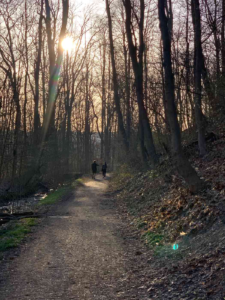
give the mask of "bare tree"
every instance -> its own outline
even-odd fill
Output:
[[[165,90],[166,96],[165,109],[167,112],[168,120],[170,128],[171,136],[172,151],[175,162],[180,173],[184,178],[192,191],[197,191],[202,187],[202,183],[195,170],[191,166],[183,154],[181,142],[181,137],[179,124],[177,118],[177,113],[175,104],[174,83],[174,76],[172,71],[171,56],[171,42],[168,25],[168,20],[165,13],[166,4],[165,3],[166,0],[158,0],[158,8],[160,27],[163,44],[163,52],[165,75]]]
[[[202,63],[203,56],[202,52],[201,37],[201,29],[200,12],[199,1],[197,0],[193,0],[191,1],[192,13],[192,17],[194,29],[194,88],[195,96],[194,94],[195,108],[195,114],[198,131],[198,146],[199,144],[200,155],[204,156],[206,154],[205,135],[205,128],[203,120],[202,106],[201,99],[201,85]]]
[[[144,0],[140,0],[140,17],[138,21],[139,37],[139,48],[137,53],[137,47],[134,45],[132,35],[132,21],[131,17],[132,9],[130,0],[124,0],[124,5],[126,13],[126,28],[129,51],[132,62],[133,69],[135,77],[137,99],[139,110],[139,124],[141,140],[141,146],[143,159],[146,160],[145,147],[145,141],[147,148],[149,158],[153,166],[158,163],[158,158],[156,152],[153,140],[151,128],[149,122],[147,113],[146,108],[144,104],[143,89],[143,57],[145,48],[144,39],[144,6],[145,8]]]
[[[34,111],[34,133],[35,143],[37,144],[40,142],[39,139],[40,122],[39,107],[39,97],[40,93],[39,91],[39,87],[40,81],[39,83],[40,73],[41,58],[42,48],[42,37],[43,27],[42,23],[43,19],[43,14],[44,0],[41,0],[41,6],[39,19],[38,34],[38,48],[36,62],[34,78],[35,76],[35,91],[34,100],[35,104]]]
[[[63,58],[63,53],[62,42],[65,36],[68,17],[69,5],[69,0],[62,0],[63,11],[62,16],[62,22],[61,29],[59,37],[58,50],[57,55],[55,52],[55,33],[52,29],[51,18],[51,11],[49,1],[45,0],[46,16],[46,29],[48,41],[49,63],[49,85],[47,111],[45,116],[44,125],[44,140],[49,130],[54,131],[55,104],[57,92],[57,86],[58,80]]]
[[[126,152],[128,152],[129,148],[128,140],[127,139],[127,135],[124,126],[123,119],[120,106],[120,98],[118,88],[118,83],[116,67],[115,60],[114,47],[112,29],[112,21],[111,17],[109,1],[107,0],[106,1],[106,8],[108,19],[109,34],[110,46],[111,61],[112,67],[113,78],[114,98],[116,108],[118,119],[119,130],[121,134]]]

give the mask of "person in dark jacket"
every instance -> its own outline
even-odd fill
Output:
[[[105,164],[102,165],[102,170],[103,178],[107,177],[106,176],[107,165],[105,161]]]
[[[95,160],[94,160],[91,166],[92,168],[92,178],[95,179],[95,176],[97,172],[97,167],[98,165]]]

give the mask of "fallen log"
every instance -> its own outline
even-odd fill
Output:
[[[34,212],[20,212],[22,213],[17,213],[11,214],[16,217],[23,216],[33,216],[34,214]]]
[[[19,212],[11,214],[7,213],[0,213],[0,218],[5,217],[9,217],[14,218],[14,217],[16,218],[20,216],[33,216],[34,214],[34,212]]]
[[[39,218],[42,216],[38,215],[37,215],[32,212],[27,212],[23,213],[7,214],[0,214],[0,225],[2,225],[10,221],[15,220],[19,220],[27,218]]]

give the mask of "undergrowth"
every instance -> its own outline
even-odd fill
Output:
[[[80,178],[70,183],[70,182],[54,191],[53,191],[46,196],[48,197],[46,197],[40,201],[38,205],[40,206],[45,205],[51,205],[56,203],[68,194],[69,194],[76,188],[81,185],[83,185],[83,180]]]
[[[37,220],[33,218],[27,218],[19,221],[11,222],[11,224],[6,228],[0,230],[0,251],[4,251],[10,248],[13,248],[18,246],[24,238],[25,238],[26,234],[31,232],[31,227],[35,226],[37,224]]]
[[[47,197],[43,199],[39,202],[39,205],[48,205],[55,204],[57,202],[68,193],[71,191],[71,188],[67,187],[64,187],[60,188],[55,191],[54,191],[47,195]]]
[[[117,202],[124,212],[128,215],[130,220],[138,230],[144,241],[154,250],[154,254],[158,256],[166,256],[179,257],[183,251],[183,246],[175,251],[171,246],[178,241],[182,246],[184,243],[184,237],[192,238],[199,233],[208,230],[216,222],[220,219],[225,223],[221,212],[225,211],[224,202],[225,189],[224,172],[224,150],[225,140],[222,136],[221,138],[208,145],[208,152],[205,158],[190,156],[190,160],[200,177],[208,183],[208,188],[201,193],[193,195],[190,191],[187,185],[175,169],[170,160],[164,160],[155,170],[144,170],[141,172],[135,171],[135,167],[126,165],[121,166],[111,181],[111,189],[116,198]]]
[[[146,243],[147,244],[153,247],[158,245],[162,244],[162,243],[164,236],[164,235],[153,232],[149,232],[149,231],[145,233],[142,236],[143,240],[144,239]]]
[[[0,252],[6,251],[8,249],[16,247],[20,244],[27,234],[31,232],[31,228],[37,224],[37,219],[33,218],[27,218],[17,221],[10,221],[6,227],[0,229]],[[67,182],[64,186],[60,187],[56,190],[51,192],[43,199],[38,203],[38,206],[51,205],[56,203],[66,196],[70,194],[74,189],[83,184],[83,179],[78,179],[71,182]]]

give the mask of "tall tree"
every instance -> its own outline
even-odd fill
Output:
[[[68,17],[69,5],[69,0],[62,0],[62,5],[63,9],[62,16],[62,22],[61,29],[59,37],[59,41],[57,55],[55,52],[55,35],[52,31],[51,16],[51,11],[49,3],[49,0],[45,0],[46,16],[45,21],[46,19],[46,28],[48,44],[49,62],[49,86],[48,95],[47,110],[44,121],[44,140],[46,137],[48,132],[54,131],[55,111],[55,104],[57,92],[59,75],[62,63],[63,57],[63,53],[62,42],[65,37]]]
[[[225,83],[225,0],[222,0],[222,17],[221,40],[221,47],[222,65],[222,84],[223,88],[221,92],[222,96],[222,106],[225,112],[225,87],[224,89]]]
[[[118,120],[119,131],[122,137],[124,146],[126,152],[128,152],[129,148],[129,144],[127,139],[127,135],[124,126],[123,118],[120,105],[120,100],[119,89],[116,66],[115,59],[114,46],[112,30],[112,20],[111,16],[109,0],[106,0],[106,8],[108,20],[109,34],[110,48],[111,62],[112,66],[113,84],[114,94],[114,98]]]
[[[129,50],[127,45],[126,32],[125,19],[124,8],[122,4],[121,11],[121,16],[122,20],[121,29],[123,44],[123,48],[125,75],[125,94],[126,118],[126,129],[128,141],[130,144],[131,132],[131,103],[130,105],[131,100],[130,98],[131,94],[130,80],[131,74]]]
[[[192,0],[191,2],[192,14],[192,18],[194,30],[194,91],[195,111],[195,115],[198,132],[198,143],[200,155],[204,156],[206,154],[205,135],[205,129],[203,116],[202,109],[202,103],[201,99],[202,97],[201,82],[202,66],[203,62],[202,61],[203,57],[201,39],[201,20],[200,13],[199,0]]]
[[[104,139],[104,135],[106,120],[106,81],[105,79],[106,75],[106,42],[105,31],[103,32],[103,36],[102,55],[102,105],[101,128],[101,160],[103,157],[104,151],[104,146],[105,142]]]
[[[132,11],[131,0],[125,0],[123,1],[126,13],[126,29],[129,51],[132,62],[133,69],[135,77],[136,92],[139,111],[139,124],[141,140],[142,155],[144,160],[146,160],[145,149],[145,142],[146,144],[149,158],[153,166],[158,163],[158,158],[156,152],[153,140],[152,131],[150,126],[146,108],[144,104],[143,85],[143,57],[145,48],[144,39],[144,15],[145,5],[144,0],[140,0],[140,16],[138,21],[139,37],[139,45],[138,52],[136,47],[134,44],[132,34],[132,17],[131,19]]]
[[[42,37],[43,27],[42,23],[43,17],[43,12],[44,0],[41,0],[41,6],[39,19],[38,32],[38,47],[36,63],[35,68],[35,75],[34,73],[35,81],[35,91],[34,100],[35,104],[34,111],[34,135],[35,143],[38,144],[39,142],[39,134],[40,124],[39,105],[39,88],[40,68],[41,63],[42,43]]]
[[[90,82],[89,74],[90,70],[89,69],[89,62],[87,56],[86,58],[86,65],[85,84],[85,121],[84,119],[85,125],[85,130],[84,134],[85,136],[84,140],[85,158],[85,168],[87,172],[89,170],[90,152],[90,101],[89,80]]]
[[[6,3],[6,8],[5,13],[1,12],[4,23],[4,28],[7,35],[7,39],[3,39],[5,43],[5,48],[3,48],[1,44],[0,49],[0,53],[2,61],[0,67],[5,73],[10,83],[10,89],[12,92],[12,99],[15,106],[15,122],[13,138],[12,159],[11,182],[11,186],[14,182],[14,180],[17,173],[18,156],[18,152],[19,138],[21,127],[21,102],[20,95],[21,81],[21,77],[19,74],[19,68],[17,60],[17,49],[15,45],[17,40],[14,40],[15,33],[14,30],[19,30],[13,25],[13,21],[10,14],[10,3]]]
[[[167,111],[168,121],[170,127],[172,151],[174,161],[176,165],[181,176],[185,179],[189,186],[192,191],[195,192],[202,188],[202,183],[196,172],[192,167],[186,158],[184,157],[182,148],[181,139],[180,127],[178,122],[175,101],[174,80],[174,76],[172,71],[171,54],[171,42],[168,25],[168,19],[165,13],[166,3],[167,0],[158,0],[158,10],[160,27],[161,35],[163,43],[163,62],[165,73],[165,110]]]

